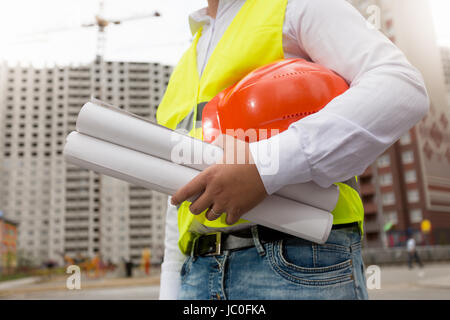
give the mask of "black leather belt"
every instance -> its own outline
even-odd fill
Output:
[[[228,233],[222,232],[214,232],[201,235],[194,239],[192,252],[193,256],[206,256],[221,255],[224,250],[237,250],[255,246],[253,237],[252,228],[246,228],[246,229]],[[259,240],[262,244],[290,238],[296,238],[295,236],[258,225],[256,227]],[[332,230],[347,228],[359,228],[357,222],[354,223],[333,225]]]

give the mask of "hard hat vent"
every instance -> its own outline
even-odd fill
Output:
[[[290,119],[300,117],[304,117],[312,114],[316,112],[307,111],[309,112],[298,112],[294,114],[291,114],[283,115],[282,119],[284,120],[285,119]]]
[[[276,75],[275,74],[272,78],[274,79],[287,77],[292,76],[304,74],[306,74],[306,72],[302,71],[295,71],[297,72],[292,72]]]

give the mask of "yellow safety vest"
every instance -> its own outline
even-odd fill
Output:
[[[201,77],[199,77],[197,66],[197,44],[202,32],[202,27],[197,32],[191,46],[184,54],[172,74],[163,99],[158,108],[156,116],[158,123],[172,129],[183,128],[190,130],[190,135],[202,140],[202,135],[200,123],[202,109],[211,99],[221,91],[237,82],[250,72],[259,67],[284,58],[282,43],[282,31],[287,0],[247,0],[234,18],[215,48],[207,64]],[[362,203],[358,193],[355,189],[344,183],[335,183],[339,186],[340,194],[336,207],[332,212],[334,218],[333,223],[340,224],[359,222],[361,233],[364,214]],[[204,212],[198,215],[193,215],[189,210],[190,202],[185,201],[178,208],[179,248],[184,253],[189,255],[194,235],[188,230],[194,218],[207,227],[220,228],[231,227],[225,223],[226,215],[222,215],[219,219],[212,221],[207,220]],[[233,225],[249,222],[242,219]]]

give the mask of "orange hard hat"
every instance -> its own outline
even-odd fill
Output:
[[[208,142],[212,142],[221,133],[230,133],[230,128],[234,132],[246,132],[250,129],[256,129],[256,138],[251,140],[258,140],[271,137],[271,129],[275,129],[277,133],[286,130],[290,124],[318,111],[328,104],[331,100],[343,93],[349,88],[345,80],[330,70],[317,64],[301,59],[287,59],[277,61],[256,69],[232,86],[224,90],[214,97],[203,109],[202,118],[203,139]],[[266,129],[267,134],[262,135],[260,129]],[[239,135],[234,134],[235,138],[242,139]],[[245,135],[245,140],[249,141],[249,135]]]

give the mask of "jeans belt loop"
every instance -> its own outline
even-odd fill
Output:
[[[258,226],[256,225],[254,226],[252,226],[251,229],[252,234],[255,245],[256,248],[260,256],[264,256],[266,253],[264,247],[261,242],[259,237],[258,230]]]
[[[191,254],[190,252],[191,257],[194,257],[195,255],[196,246],[199,238],[199,235],[195,235],[192,243],[191,250]]]

